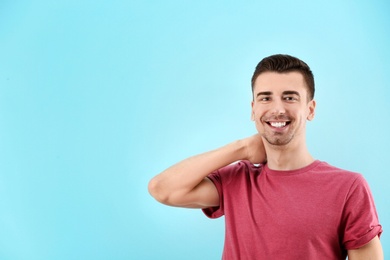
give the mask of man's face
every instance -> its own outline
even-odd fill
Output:
[[[306,120],[311,120],[314,118],[315,100],[308,101],[307,88],[303,76],[298,72],[293,71],[288,73],[266,72],[259,75],[254,84],[252,107],[252,120],[255,121],[257,130],[266,141],[272,145],[283,146],[289,144],[294,140],[296,142],[305,142],[305,130]]]

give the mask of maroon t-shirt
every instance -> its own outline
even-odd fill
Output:
[[[345,259],[347,255],[347,250],[361,247],[383,231],[378,221],[377,213],[369,187],[362,175],[336,168],[324,162],[316,161],[304,168],[290,171],[277,171],[269,169],[267,165],[256,166],[247,161],[242,161],[217,170],[208,176],[216,186],[220,197],[220,207],[203,209],[204,213],[211,218],[225,217],[226,229],[223,259]]]

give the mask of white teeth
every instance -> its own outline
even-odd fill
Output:
[[[271,126],[279,128],[284,127],[286,124],[286,122],[271,122],[271,124],[270,122]]]

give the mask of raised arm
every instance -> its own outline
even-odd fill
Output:
[[[150,193],[155,199],[164,204],[172,206],[195,208],[205,208],[219,205],[219,195],[214,185],[206,176],[212,172],[231,163],[240,160],[249,160],[254,163],[261,163],[265,161],[266,157],[261,137],[258,134],[244,139],[236,141],[217,149],[188,158],[172,166],[153,178],[149,183],[148,188]]]

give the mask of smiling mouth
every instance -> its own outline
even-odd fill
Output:
[[[269,125],[275,128],[282,128],[290,124],[290,122],[288,121],[285,121],[281,122],[265,122]]]

